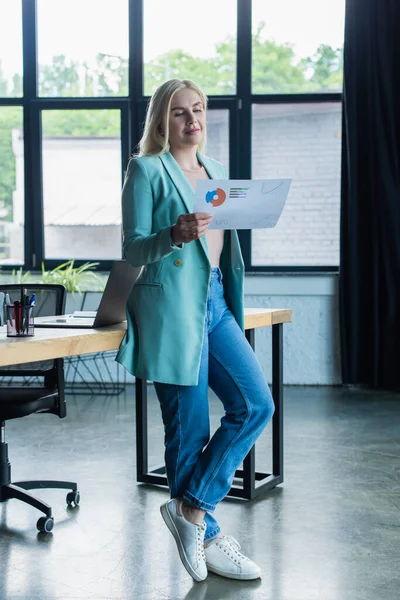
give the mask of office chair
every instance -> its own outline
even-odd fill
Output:
[[[11,467],[8,457],[8,446],[5,442],[5,424],[7,420],[24,417],[34,413],[52,413],[63,419],[66,415],[66,406],[64,394],[64,372],[63,359],[55,359],[0,368],[0,503],[12,498],[20,500],[42,511],[46,515],[37,521],[37,529],[42,532],[50,532],[55,524],[51,507],[35,497],[26,490],[52,488],[71,489],[66,498],[67,504],[71,506],[79,504],[80,496],[75,482],[59,481],[27,481],[11,482]],[[27,290],[28,295],[36,294],[34,317],[64,314],[66,290],[63,285],[41,284],[25,284],[21,285],[9,284],[0,284],[0,291],[10,294],[11,301],[20,298],[21,287]]]

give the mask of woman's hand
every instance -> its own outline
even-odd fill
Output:
[[[191,242],[204,236],[212,219],[212,215],[208,213],[192,213],[188,214],[181,214],[178,219],[177,223],[171,228],[171,235],[173,243],[178,246],[182,244]]]

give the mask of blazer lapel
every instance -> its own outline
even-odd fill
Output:
[[[199,152],[197,152],[197,157],[199,161],[204,167],[208,174],[210,179],[221,179],[216,170],[215,164],[205,156],[203,155]]]
[[[168,152],[159,156],[159,157],[168,173],[182,200],[188,213],[193,213],[194,197],[194,193],[192,188],[177,162],[175,160],[170,152]]]

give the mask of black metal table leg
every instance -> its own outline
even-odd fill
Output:
[[[148,460],[148,424],[147,401],[147,380],[136,378],[135,390],[136,400],[136,439],[137,461],[137,482],[156,484],[164,486],[168,486],[165,465],[152,469],[149,473]]]
[[[275,411],[272,422],[273,450],[272,460],[273,464],[273,473],[271,474],[256,471],[255,464],[255,446],[253,446],[243,462],[243,470],[237,470],[234,478],[243,480],[243,485],[239,486],[233,485],[228,495],[251,500],[271,489],[283,481],[283,324],[272,325],[272,393],[275,405]],[[248,329],[246,332],[246,337],[253,349],[255,349],[255,329]]]
[[[243,485],[240,491],[243,491],[243,498],[251,500],[254,496],[255,484],[255,446],[253,446],[243,461],[243,471],[242,475],[243,481]],[[253,350],[255,350],[255,329],[249,329],[245,331],[246,337]],[[239,491],[234,487],[230,490],[229,494],[233,496]]]
[[[279,481],[276,483],[282,483],[284,472],[283,461],[284,447],[283,442],[284,438],[283,421],[284,423],[283,408],[283,323],[273,325],[272,330],[273,360],[273,383],[272,390],[275,406],[275,411],[272,422],[273,432],[273,472]]]
[[[254,492],[256,488],[256,480],[255,457],[255,446],[253,446],[250,451],[245,458],[243,462],[243,484],[242,488],[243,492],[243,498],[250,500],[254,498]],[[229,494],[233,496],[237,496],[237,490],[234,486],[230,491]],[[231,490],[233,493],[231,494]]]
[[[148,472],[148,426],[147,403],[147,381],[142,379],[136,378],[135,386],[136,406],[136,442],[137,464],[137,482],[144,482],[143,476]]]

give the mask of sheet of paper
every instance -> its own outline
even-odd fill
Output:
[[[196,184],[194,212],[207,212],[213,214],[213,219],[208,229],[241,229],[270,228],[275,227],[285,204],[292,179],[246,180],[214,180],[198,180]]]

